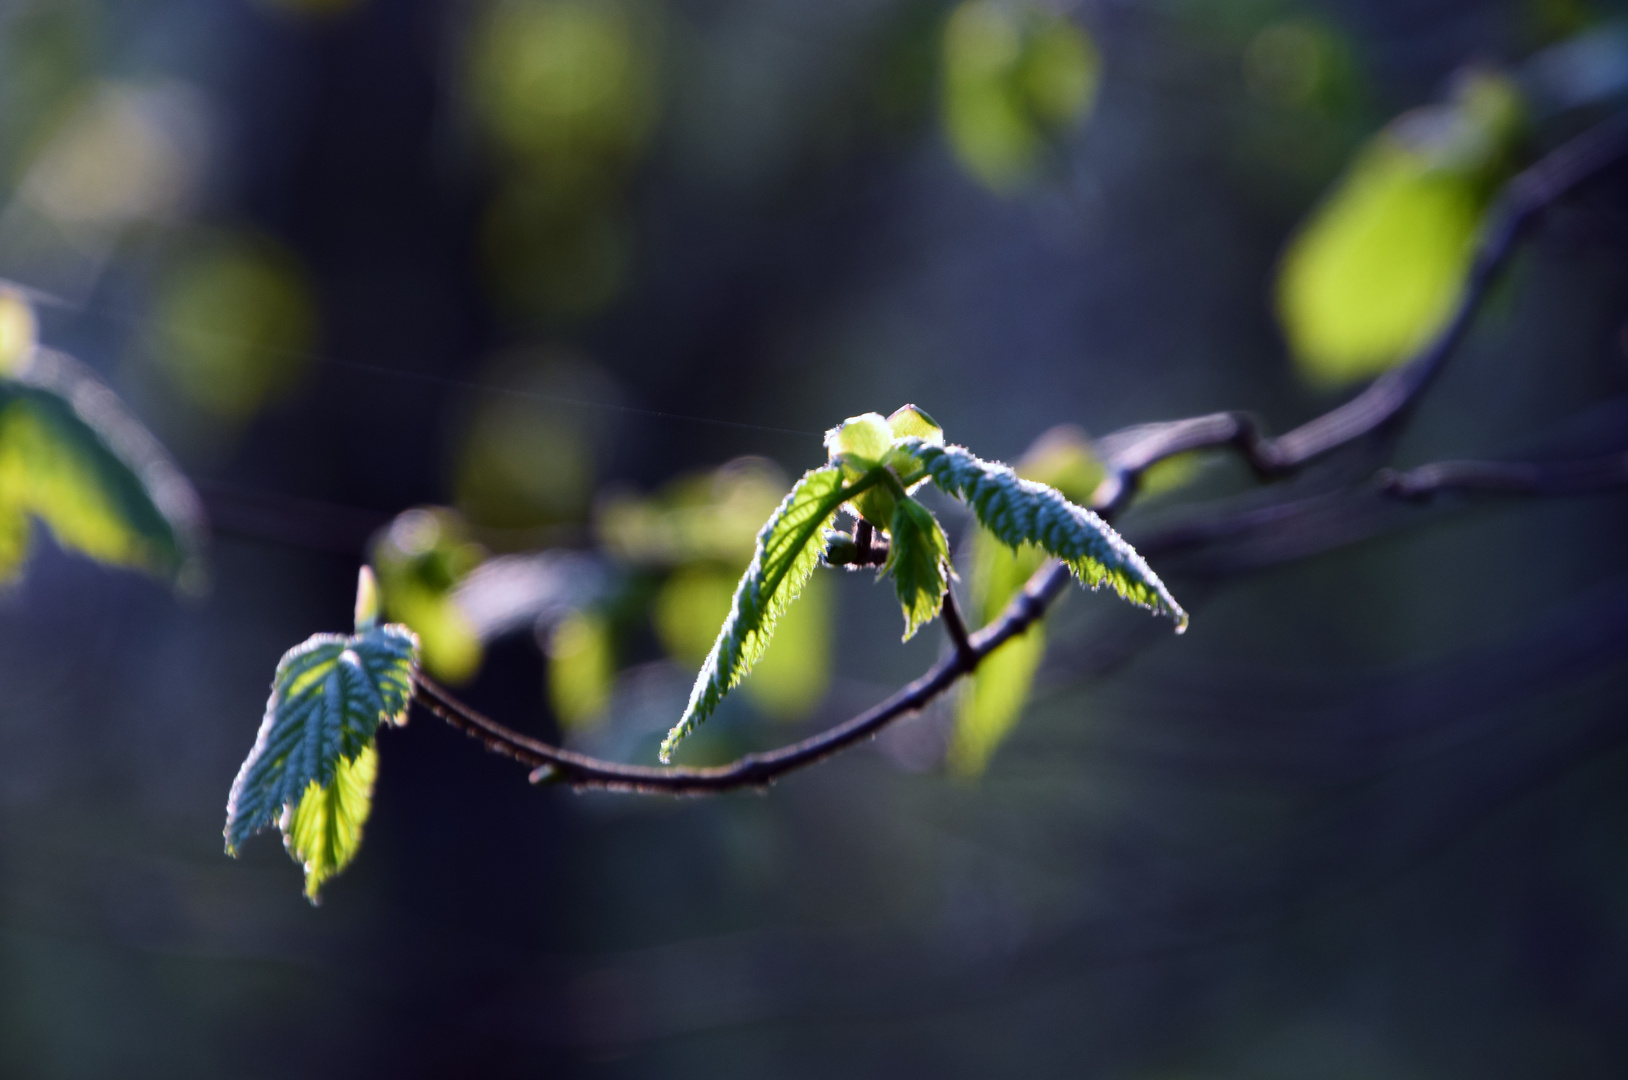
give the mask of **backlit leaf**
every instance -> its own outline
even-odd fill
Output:
[[[289,820],[283,827],[285,845],[291,856],[305,869],[305,894],[312,903],[318,903],[320,886],[341,871],[352,861],[360,847],[363,827],[370,813],[373,787],[377,772],[377,750],[371,739],[353,759],[339,759],[331,781],[324,786],[312,780],[293,811],[284,810]]]
[[[1009,467],[977,458],[962,447],[925,444],[917,440],[903,440],[900,447],[914,454],[941,490],[968,501],[982,525],[1013,549],[1027,543],[1063,560],[1081,583],[1093,589],[1106,584],[1125,600],[1173,617],[1179,633],[1186,628],[1187,615],[1141,556],[1096,514],[1070,502],[1053,488],[1019,478]]]
[[[842,470],[828,466],[805,473],[759,533],[753,558],[736,589],[730,611],[699,674],[684,714],[662,743],[661,759],[667,762],[678,742],[716,709],[726,693],[740,683],[764,653],[782,612],[799,594],[817,565],[824,546],[824,531],[831,525],[839,507],[858,491],[858,484],[844,484]]]
[[[917,437],[926,442],[943,442],[943,431],[936,421],[923,410],[911,403],[899,408],[886,419],[894,438]]]
[[[890,530],[890,546],[883,572],[892,576],[905,618],[904,640],[909,640],[921,626],[938,616],[947,584],[949,552],[948,542],[938,521],[926,507],[910,498],[900,498],[897,503]]]
[[[995,750],[1014,726],[1027,702],[1034,677],[1045,652],[1044,624],[1036,623],[984,658],[957,701],[955,726],[946,761],[951,770],[963,776],[975,776],[983,771]]]
[[[356,759],[372,746],[375,732],[381,723],[404,724],[418,652],[416,638],[406,627],[389,623],[349,636],[319,633],[284,655],[277,668],[271,695],[254,745],[239,772],[229,795],[225,833],[227,852],[235,855],[245,840],[265,828],[280,824],[290,851],[304,864],[313,859],[330,875],[350,857],[338,858],[341,848],[296,847],[290,830],[297,819],[313,829],[318,818],[314,811],[298,815],[303,800],[313,789],[326,793],[336,811],[355,817],[355,789],[364,774]],[[342,766],[349,768],[350,792],[332,787]],[[308,880],[308,892],[319,885]]]
[[[1045,653],[1044,627],[1039,622],[986,657],[966,680],[957,701],[955,724],[947,759],[950,769],[966,777],[982,772],[998,745],[1014,727],[1028,699],[1033,679]],[[1106,472],[1087,434],[1076,426],[1060,425],[1041,434],[1014,467],[1020,477],[1053,487],[1073,502],[1088,500]],[[970,580],[972,611],[982,626],[994,620],[1046,559],[1045,552],[1030,544],[1011,549],[982,526],[973,535]]]
[[[824,437],[831,464],[840,467],[846,479],[854,480],[864,475],[887,459],[895,441],[895,435],[888,421],[879,414],[873,412],[850,418],[842,424],[829,430]],[[879,529],[888,529],[894,510],[894,494],[887,486],[877,485],[869,488],[855,498],[849,507],[850,511]]]
[[[1452,102],[1413,111],[1394,122],[1370,141],[1285,250],[1277,284],[1277,310],[1300,371],[1314,382],[1333,386],[1376,375],[1415,352],[1438,333],[1458,303],[1492,189],[1511,170],[1510,149],[1520,130],[1521,102],[1506,79],[1473,73],[1460,79]]]
[[[0,578],[17,576],[26,557],[30,517],[44,522],[60,545],[105,563],[140,569],[175,581],[198,550],[202,529],[196,494],[150,434],[126,412],[112,392],[88,372],[63,355],[36,349],[14,378],[0,378]]]
[[[888,421],[879,414],[872,412],[850,418],[826,432],[825,443],[833,464],[841,464],[850,477],[856,477],[882,461],[893,444],[895,435]]]

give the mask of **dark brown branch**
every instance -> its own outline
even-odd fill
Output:
[[[856,524],[853,534],[857,551],[856,562],[863,565],[871,561],[873,551],[874,529],[868,520],[860,519]]]
[[[1509,182],[1495,204],[1458,305],[1448,325],[1412,360],[1380,377],[1354,399],[1276,438],[1266,437],[1248,414],[1232,412],[1133,428],[1105,438],[1099,445],[1108,473],[1090,502],[1106,520],[1128,505],[1146,468],[1186,450],[1233,446],[1262,478],[1283,477],[1335,449],[1399,425],[1460,343],[1523,232],[1543,209],[1628,155],[1628,115],[1624,113],[1566,143]],[[1069,583],[1069,571],[1052,559],[1039,569],[998,617],[914,681],[869,711],[793,745],[748,755],[723,766],[700,768],[635,766],[604,761],[549,745],[508,728],[469,708],[422,674],[415,675],[415,699],[424,707],[494,750],[534,767],[532,780],[552,779],[575,787],[664,794],[706,794],[744,788],[764,788],[784,775],[823,760],[876,733],[896,719],[923,709],[1003,643],[1038,621]],[[1460,464],[1434,467],[1448,472],[1400,482],[1409,494],[1491,481],[1497,467]],[[1514,477],[1505,465],[1501,491],[1535,480]],[[950,627],[954,600],[946,596],[946,627]]]
[[[945,628],[957,654],[969,662],[968,670],[975,666],[977,661],[973,653],[968,631],[951,587],[946,587],[941,606],[941,613]]]
[[[1425,348],[1405,364],[1382,375],[1350,401],[1276,438],[1266,437],[1248,414],[1230,412],[1128,429],[1101,440],[1108,473],[1092,499],[1101,512],[1117,511],[1128,504],[1144,471],[1158,461],[1190,450],[1232,446],[1263,479],[1285,475],[1336,449],[1401,423],[1462,341],[1477,310],[1502,271],[1522,234],[1545,208],[1628,155],[1628,114],[1618,116],[1574,138],[1514,178],[1505,188],[1489,213],[1487,226],[1457,306],[1447,325]]]
[[[1561,495],[1580,494],[1628,485],[1628,452],[1591,459],[1547,464],[1524,462],[1456,461],[1429,464],[1402,472],[1383,470],[1375,480],[1381,490],[1402,499],[1425,500],[1441,492],[1458,491],[1513,495]]]
[[[853,535],[837,532],[827,532],[826,565],[843,567],[852,570],[867,566],[883,566],[887,561],[890,551],[889,542],[876,536],[873,527],[862,519],[857,523]]]
[[[1067,580],[1049,587],[1036,574],[1009,606],[1005,616],[968,639],[967,651],[953,651],[916,680],[870,710],[805,740],[773,751],[746,755],[724,766],[698,768],[639,766],[609,762],[562,749],[512,730],[469,707],[420,672],[414,676],[415,701],[456,728],[484,742],[489,749],[533,767],[532,781],[550,780],[576,787],[629,792],[683,795],[709,794],[744,788],[764,788],[782,776],[828,758],[855,743],[871,737],[895,719],[919,711],[1011,637],[1021,633],[1043,616]]]

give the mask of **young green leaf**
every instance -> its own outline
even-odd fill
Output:
[[[920,438],[925,442],[936,443],[943,443],[943,432],[941,427],[927,412],[912,404],[905,404],[887,417],[887,423],[895,439],[912,436]]]
[[[300,818],[297,811],[314,785],[361,827],[355,812],[360,771],[355,762],[371,745],[380,723],[404,724],[418,649],[416,637],[404,626],[387,624],[350,636],[319,633],[284,655],[277,668],[272,691],[257,738],[232,787],[227,808],[226,850],[234,855],[249,836],[280,823],[291,851],[309,868],[314,858],[323,867],[327,856],[308,845],[296,848],[290,830],[296,820],[312,822],[310,814]],[[351,793],[333,787],[342,767],[349,770]],[[335,872],[350,856],[345,854],[327,873]],[[324,852],[354,851],[354,843]]]
[[[830,457],[830,464],[841,469],[844,477],[852,481],[871,474],[887,460],[896,440],[896,434],[889,421],[877,413],[871,412],[848,418],[844,423],[827,431],[825,441]],[[884,529],[889,527],[894,510],[894,494],[889,485],[875,485],[868,487],[851,501],[850,510],[877,528]]]
[[[913,455],[941,489],[968,502],[981,523],[1006,545],[1016,548],[1027,542],[1064,561],[1082,584],[1094,589],[1106,583],[1125,600],[1174,618],[1179,633],[1186,629],[1187,615],[1141,556],[1097,515],[1068,501],[1055,489],[1019,478],[1008,466],[981,460],[959,446],[940,446],[906,438],[899,446]]]
[[[125,411],[111,391],[65,356],[36,348],[11,378],[0,378],[0,575],[0,579],[17,576],[27,556],[30,518],[40,518],[62,546],[109,564],[139,569],[174,580],[188,565],[199,548],[203,525],[194,491],[149,433]]]
[[[372,629],[378,622],[380,611],[380,601],[377,580],[371,568],[365,564],[359,568],[357,593],[354,605],[354,628],[358,634]]]
[[[312,780],[291,814],[283,828],[287,851],[305,869],[305,894],[313,904],[318,903],[320,886],[345,868],[354,858],[360,846],[363,827],[370,812],[372,793],[377,771],[377,750],[371,739],[354,758],[338,761],[332,780],[325,787]]]
[[[936,518],[924,505],[906,496],[897,501],[890,529],[890,545],[883,572],[892,576],[905,618],[904,640],[909,640],[921,626],[937,617],[944,596],[949,568],[949,551],[947,539]]]
[[[1523,133],[1525,107],[1514,81],[1485,71],[1469,71],[1457,78],[1450,101],[1405,113],[1368,141],[1287,246],[1278,273],[1275,307],[1300,372],[1315,384],[1334,386],[1377,375],[1413,353],[1440,330],[1457,306],[1494,189],[1515,167],[1513,152]]]
[[[874,472],[845,485],[841,468],[828,466],[807,472],[784,499],[758,535],[753,559],[737,586],[730,611],[702,667],[684,713],[662,742],[660,760],[667,762],[678,743],[713,712],[728,691],[738,685],[765,651],[781,613],[800,593],[818,563],[824,546],[824,535],[842,504],[877,481]]]
[[[843,465],[850,478],[856,478],[882,461],[894,442],[895,434],[887,420],[875,412],[854,416],[826,432],[825,441],[832,463]]]
[[[951,770],[966,777],[981,773],[998,746],[1015,725],[1027,701],[1033,680],[1045,653],[1044,625],[1038,622],[985,658],[964,684],[957,702],[956,719],[947,759]],[[1014,466],[1019,477],[1053,487],[1073,502],[1087,501],[1105,474],[1105,467],[1084,430],[1064,424],[1050,429],[1040,435]],[[972,612],[981,624],[992,622],[1044,561],[1045,553],[1028,544],[1016,549],[1007,546],[986,529],[979,526],[973,535],[970,585]]]

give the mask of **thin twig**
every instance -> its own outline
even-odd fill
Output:
[[[1368,484],[1216,513],[1195,515],[1133,537],[1137,550],[1147,559],[1178,559],[1182,574],[1213,578],[1298,560],[1354,543],[1418,519],[1409,508],[1430,502],[1435,496],[1453,493],[1486,497],[1567,497],[1628,487],[1628,452],[1554,463],[1457,461],[1426,464],[1407,471],[1379,470]]]
[[[698,768],[639,766],[605,761],[548,744],[515,731],[477,712],[420,672],[414,674],[415,701],[456,728],[484,742],[489,749],[533,767],[533,782],[554,781],[577,787],[639,793],[698,795],[745,788],[764,788],[786,774],[819,762],[855,743],[871,737],[895,719],[922,709],[997,648],[1041,618],[1062,589],[1031,581],[1008,608],[1008,615],[968,638],[967,652],[953,651],[916,680],[870,710],[808,739],[773,751],[749,754],[723,766]]]
[[[1579,494],[1628,485],[1628,452],[1590,459],[1544,464],[1527,462],[1453,461],[1430,464],[1402,472],[1383,470],[1375,479],[1381,491],[1406,500],[1425,500],[1439,493],[1452,490],[1481,493],[1522,495]]]
[[[960,612],[952,587],[946,586],[941,607],[941,614],[946,631],[958,655],[968,662],[968,670],[976,666],[976,660],[971,645],[967,628]]]
[[[1254,418],[1245,413],[1229,412],[1132,428],[1105,438],[1100,445],[1109,470],[1092,498],[1100,514],[1119,510],[1128,504],[1145,469],[1161,460],[1193,449],[1234,447],[1256,473],[1266,479],[1285,475],[1336,449],[1402,422],[1463,339],[1474,316],[1509,259],[1518,240],[1542,210],[1628,155],[1628,114],[1621,114],[1569,141],[1515,177],[1504,189],[1489,214],[1487,226],[1453,316],[1436,337],[1407,363],[1380,376],[1354,399],[1276,438],[1264,436]]]
[[[1266,437],[1248,414],[1231,412],[1128,429],[1100,441],[1108,473],[1090,503],[1107,520],[1127,506],[1144,471],[1160,460],[1198,448],[1233,446],[1262,478],[1284,477],[1331,451],[1400,424],[1458,346],[1521,235],[1543,209],[1628,155],[1628,114],[1620,115],[1564,144],[1509,182],[1495,205],[1457,307],[1446,327],[1412,360],[1382,376],[1354,399],[1276,438]],[[505,727],[465,705],[424,675],[415,674],[415,699],[427,709],[496,751],[533,766],[533,780],[552,779],[572,786],[644,793],[706,794],[744,788],[764,788],[782,776],[825,759],[929,704],[1003,643],[1038,621],[1069,583],[1070,573],[1059,561],[1049,559],[995,619],[918,678],[869,711],[800,742],[773,751],[749,754],[726,765],[703,768],[634,766],[604,761],[547,744]],[[1515,475],[1520,467],[1449,463],[1428,474],[1393,480],[1410,496],[1453,486],[1542,490],[1543,483]],[[945,616],[952,637],[953,598],[946,597]],[[1567,481],[1551,484],[1559,492]]]

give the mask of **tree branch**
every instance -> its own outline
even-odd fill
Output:
[[[1264,480],[1288,475],[1325,454],[1399,425],[1460,343],[1523,232],[1545,208],[1628,155],[1628,114],[1621,114],[1566,143],[1514,178],[1503,190],[1493,208],[1455,312],[1443,330],[1415,357],[1377,379],[1352,400],[1276,438],[1267,437],[1249,414],[1230,412],[1126,429],[1098,442],[1108,471],[1090,503],[1107,520],[1127,507],[1145,470],[1161,460],[1193,449],[1232,446]],[[943,614],[956,649],[887,700],[841,724],[792,745],[706,768],[634,766],[604,761],[547,744],[503,726],[462,703],[421,673],[415,673],[415,701],[459,730],[483,741],[489,748],[533,767],[532,781],[552,780],[580,788],[681,795],[707,794],[743,788],[765,788],[780,777],[823,760],[876,733],[896,719],[924,708],[1006,641],[1039,620],[1069,583],[1069,571],[1052,559],[1039,569],[995,621],[969,637],[948,592]],[[1387,491],[1416,499],[1449,487],[1517,492],[1593,490],[1628,464],[1619,456],[1613,465],[1595,462],[1556,466],[1485,463],[1448,463],[1386,476]]]
[[[1381,375],[1354,399],[1276,438],[1264,436],[1256,419],[1242,412],[1229,412],[1131,428],[1103,439],[1100,445],[1109,470],[1092,498],[1100,513],[1122,510],[1129,502],[1145,469],[1163,459],[1195,449],[1233,446],[1261,478],[1281,477],[1334,450],[1402,422],[1463,339],[1474,317],[1524,232],[1547,207],[1628,155],[1628,114],[1620,114],[1569,141],[1521,173],[1506,185],[1489,213],[1487,225],[1455,311],[1443,330],[1408,362]]]
[[[1452,461],[1429,464],[1405,471],[1382,470],[1375,479],[1381,491],[1405,500],[1424,501],[1441,492],[1452,490],[1511,495],[1556,495],[1581,494],[1628,485],[1628,452],[1589,459],[1547,464],[1526,462]]]
[[[946,586],[941,607],[941,613],[945,628],[957,654],[974,666],[976,662],[973,652],[966,624],[960,612],[952,587]]]

